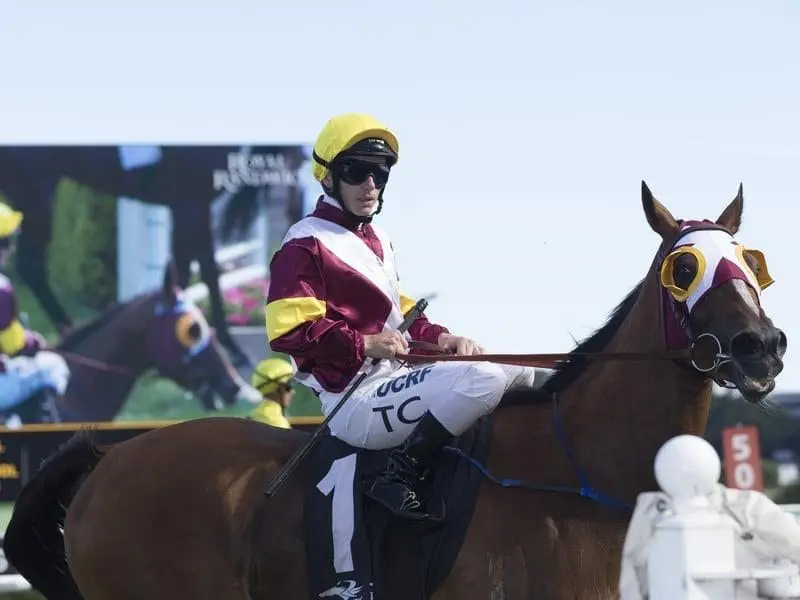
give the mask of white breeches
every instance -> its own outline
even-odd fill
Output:
[[[506,391],[519,387],[534,387],[535,368],[496,364],[487,362],[441,362],[413,368],[405,366],[386,377],[373,382],[363,389],[357,389],[328,425],[332,434],[353,446],[371,449],[382,449],[399,445],[411,432],[427,410],[454,435],[461,435],[481,417],[492,411],[498,404]],[[325,407],[332,408],[335,404],[334,398],[321,398]]]
[[[42,349],[34,357],[20,356],[7,360],[6,365],[6,372],[0,372],[0,410],[7,410],[23,402],[44,389],[49,388],[61,396],[66,390],[70,376],[70,371],[64,359],[60,355]]]

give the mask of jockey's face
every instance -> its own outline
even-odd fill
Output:
[[[389,170],[384,157],[370,157],[364,156],[345,161],[339,170],[340,194],[345,207],[354,214],[360,216],[368,216],[374,213],[377,208],[381,187],[386,185],[388,178]]]
[[[294,396],[294,389],[288,385],[279,389],[278,393],[279,397],[278,403],[286,410],[291,404]]]
[[[13,251],[14,247],[14,238],[7,238],[0,241],[0,267],[5,267]]]
[[[293,387],[289,384],[281,384],[275,391],[267,395],[268,398],[278,403],[283,409],[287,409],[291,405],[295,392]]]

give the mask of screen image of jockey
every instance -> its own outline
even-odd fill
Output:
[[[295,373],[295,368],[288,361],[277,358],[266,358],[257,364],[251,377],[251,385],[262,394],[263,399],[248,415],[249,419],[261,422],[275,427],[288,429],[292,428],[284,413],[290,406],[294,396],[294,390],[291,383]]]
[[[26,422],[59,422],[54,399],[66,392],[70,374],[69,369],[64,359],[59,355],[44,349],[46,342],[41,334],[26,329],[21,322],[15,293],[11,280],[4,274],[0,272],[0,411],[6,415],[5,426],[16,427]],[[4,269],[14,248],[14,241],[23,218],[23,214],[0,202],[0,270]]]
[[[267,337],[272,350],[290,355],[297,367],[296,381],[316,391],[326,417],[362,371],[370,373],[329,423],[331,434],[354,446],[371,449],[391,448],[389,463],[366,494],[399,516],[417,520],[431,518],[417,496],[416,485],[443,446],[496,407],[506,390],[534,385],[535,369],[482,362],[445,362],[413,368],[396,360],[396,354],[409,351],[408,338],[436,344],[460,355],[483,354],[483,349],[472,339],[452,334],[446,327],[431,322],[422,313],[404,335],[397,328],[416,301],[403,291],[395,262],[395,252],[387,232],[372,222],[382,209],[390,174],[399,157],[399,140],[384,124],[369,115],[349,113],[331,118],[324,126],[313,147],[313,174],[323,190],[312,213],[291,226],[270,264],[270,285],[267,297],[266,318]],[[369,366],[373,358],[381,359],[376,368]]]

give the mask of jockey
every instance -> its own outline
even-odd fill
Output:
[[[291,382],[295,372],[294,367],[287,361],[277,358],[266,358],[257,364],[251,378],[251,385],[263,395],[263,401],[255,407],[247,418],[280,428],[290,429],[291,425],[284,415],[284,411],[291,405],[294,393]]]
[[[69,367],[60,355],[42,349],[47,343],[39,333],[24,329],[20,321],[16,297],[11,281],[4,275],[0,274],[0,352],[2,356],[0,363],[0,411],[6,412],[36,397],[35,416],[23,420],[51,422],[60,421],[55,404],[55,398],[65,392],[69,379]],[[0,267],[4,267],[13,249],[14,240],[23,218],[23,214],[0,202]],[[5,423],[10,427],[22,424],[20,414],[13,414]]]
[[[292,225],[271,262],[266,312],[267,335],[272,350],[290,355],[299,367],[295,379],[318,393],[324,414],[328,414],[352,383],[366,369],[369,374],[329,424],[331,434],[356,447],[371,449],[391,448],[389,463],[366,494],[399,516],[417,520],[431,518],[417,497],[416,486],[443,446],[496,407],[505,391],[517,386],[533,386],[535,369],[482,362],[444,362],[417,368],[398,363],[395,354],[408,352],[408,338],[435,344],[461,355],[482,354],[482,348],[473,340],[456,335],[422,315],[410,327],[405,336],[396,330],[415,301],[403,292],[396,270],[394,250],[387,232],[371,223],[381,209],[390,172],[398,159],[398,140],[385,125],[366,114],[343,114],[327,121],[313,148],[313,174],[324,190],[313,213]],[[369,367],[372,358],[382,359],[376,368]]]

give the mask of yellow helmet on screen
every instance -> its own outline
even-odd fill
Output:
[[[256,366],[251,378],[251,385],[261,392],[264,396],[274,393],[280,385],[289,383],[295,375],[295,371],[293,365],[287,361],[279,358],[267,358],[259,362]]]
[[[0,202],[0,238],[7,238],[13,236],[18,230],[23,219],[23,214],[20,212],[13,209],[6,204]]]

